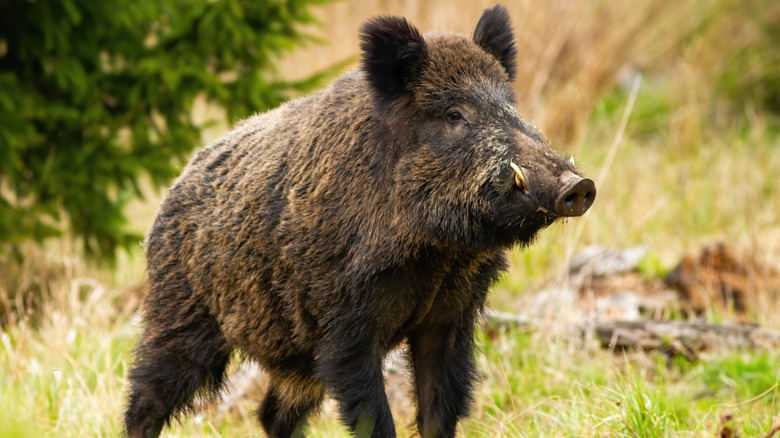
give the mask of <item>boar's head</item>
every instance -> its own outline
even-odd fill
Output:
[[[516,99],[511,86],[515,78],[518,52],[507,11],[497,5],[483,14],[470,38],[454,34],[429,33],[424,36],[403,18],[380,17],[367,22],[361,31],[362,66],[372,91],[375,111],[385,127],[386,146],[394,148],[393,195],[396,227],[422,240],[440,244],[487,249],[529,243],[539,231],[561,217],[580,216],[588,210],[597,195],[593,180],[579,176],[572,160],[566,160],[549,147],[545,138],[534,126],[524,120],[515,108]]]

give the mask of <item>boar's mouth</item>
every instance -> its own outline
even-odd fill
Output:
[[[514,163],[515,162],[510,162],[510,166],[514,172],[514,181],[516,186],[521,189],[525,193],[529,193],[529,188],[527,180],[521,167]]]
[[[539,206],[537,211],[547,214],[553,217],[573,217],[583,215],[590,207],[593,203],[597,192],[594,182],[590,179],[581,177],[569,171],[559,177],[560,188],[555,195],[555,201],[547,208]],[[509,164],[514,174],[514,184],[526,194],[530,193],[530,187],[523,168],[510,160]],[[573,166],[573,157],[568,160]]]

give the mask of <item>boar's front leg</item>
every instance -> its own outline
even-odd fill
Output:
[[[350,428],[354,436],[369,438],[396,438],[395,428],[384,387],[384,380],[382,368],[383,356],[375,340],[375,333],[362,322],[341,320],[335,330],[330,330],[321,346],[317,360],[317,375],[331,391],[338,404],[342,421]]]
[[[472,390],[478,376],[473,356],[474,346],[474,317],[464,315],[457,323],[436,322],[417,327],[408,337],[418,405],[417,424],[422,438],[435,438],[454,437],[457,421],[468,414],[472,398]]]

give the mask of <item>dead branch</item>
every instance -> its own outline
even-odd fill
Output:
[[[604,346],[613,349],[634,348],[659,350],[673,354],[682,354],[695,360],[695,352],[726,349],[757,350],[765,350],[776,349],[780,344],[780,332],[761,328],[754,324],[727,322],[718,324],[684,321],[641,321],[639,322],[607,322],[599,324],[595,327],[596,336]]]
[[[672,320],[664,321],[601,322],[589,329],[579,326],[580,331],[593,330],[603,346],[612,350],[632,348],[663,351],[672,354],[683,354],[695,360],[695,353],[701,351],[742,349],[747,350],[774,350],[780,347],[780,331],[764,329],[754,324],[731,322],[715,324],[687,321]],[[485,330],[491,333],[507,329],[529,331],[535,329],[532,321],[520,315],[494,311],[486,312],[484,324]]]

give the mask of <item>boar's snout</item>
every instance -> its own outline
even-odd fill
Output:
[[[580,216],[586,212],[594,202],[597,192],[594,182],[588,178],[583,178],[570,174],[570,176],[559,193],[554,205],[554,213],[560,216],[567,217],[573,217]]]

